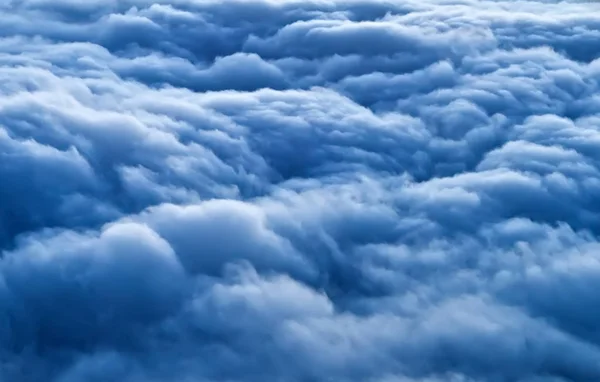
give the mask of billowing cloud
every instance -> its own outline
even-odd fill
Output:
[[[118,0],[10,0],[0,4],[0,271],[0,381],[249,382],[267,381],[464,382],[588,382],[600,380],[600,198],[600,43],[600,4],[578,1],[230,0]]]

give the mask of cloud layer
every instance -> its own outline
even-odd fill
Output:
[[[324,382],[588,382],[600,380],[600,78],[600,4],[562,1],[214,0],[9,0],[0,4],[0,297],[0,381],[97,382]]]

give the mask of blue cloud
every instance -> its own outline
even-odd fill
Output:
[[[600,212],[599,101],[598,6],[592,2],[516,1],[409,1],[400,3],[383,0],[286,1],[12,0],[0,4],[0,169],[0,380],[20,382],[310,381],[425,382],[584,382],[600,380],[600,348],[598,299]]]

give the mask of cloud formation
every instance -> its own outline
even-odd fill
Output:
[[[600,59],[600,4],[565,1],[211,0],[90,0],[10,0],[0,4],[0,289],[0,381],[29,382],[187,382],[330,381],[355,382],[588,382],[600,380],[600,280]]]

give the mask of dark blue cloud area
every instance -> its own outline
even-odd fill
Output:
[[[578,1],[372,0],[7,0],[0,6],[0,381],[18,382],[591,382],[600,381],[600,57],[600,3]]]

